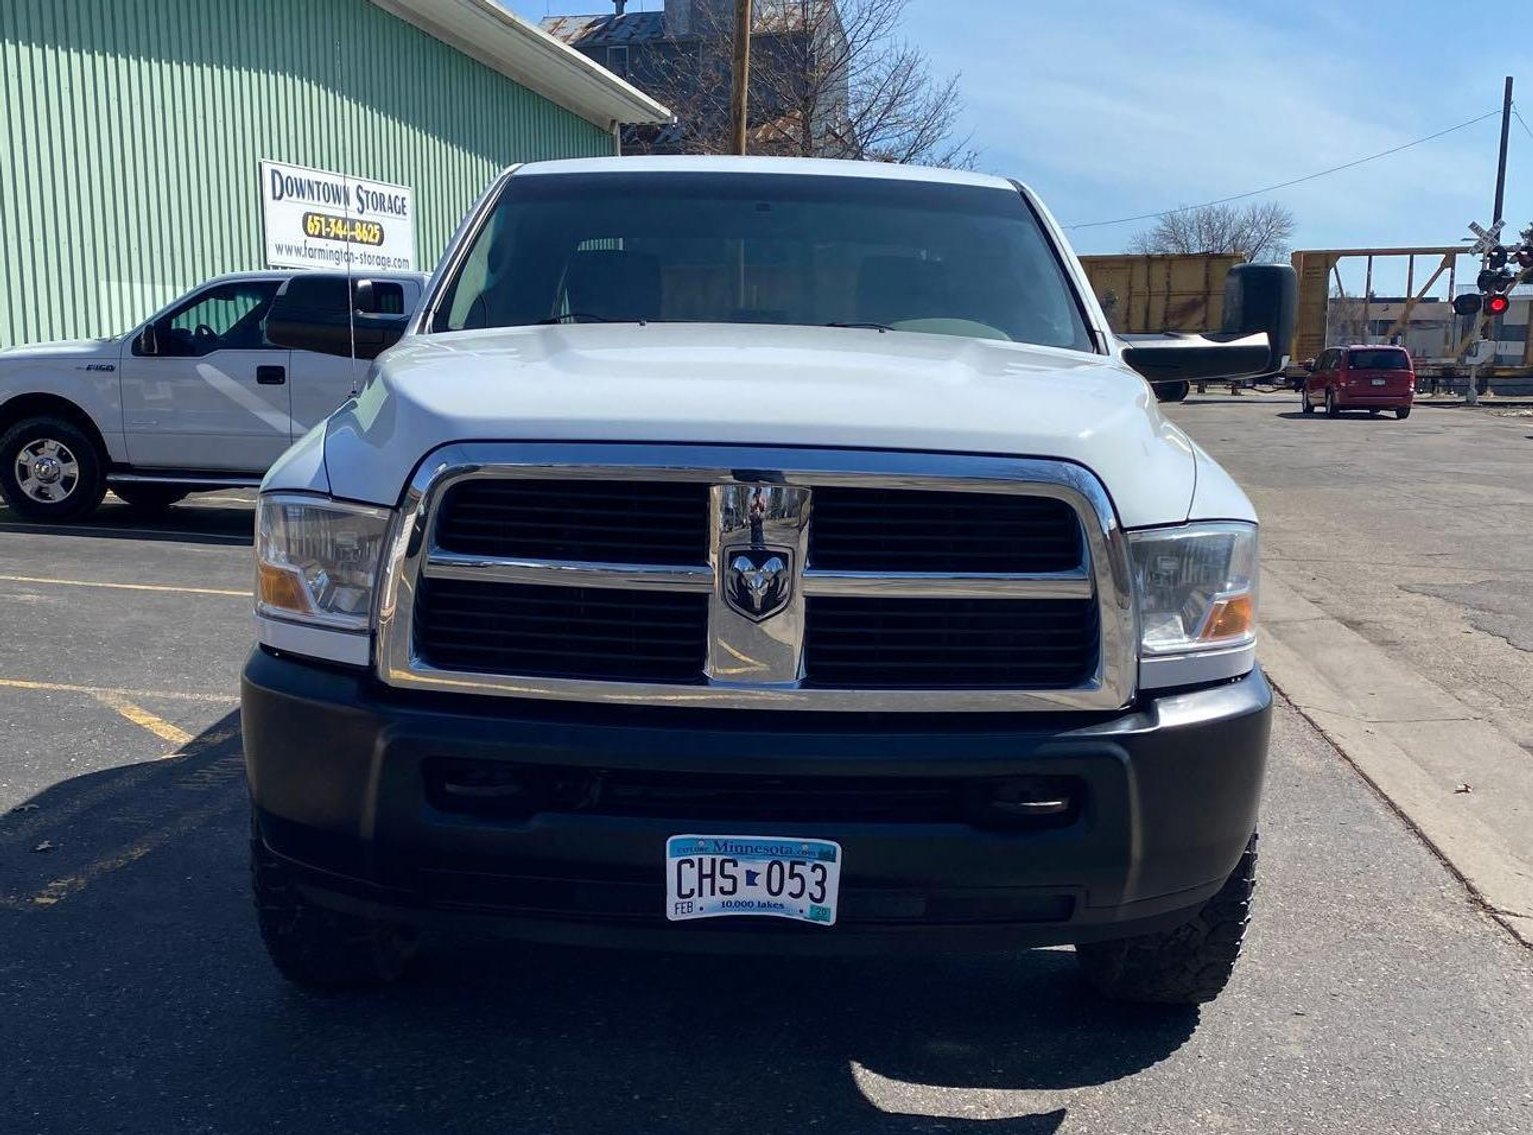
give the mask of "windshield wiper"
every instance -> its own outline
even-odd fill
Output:
[[[634,323],[643,324],[647,321],[641,319],[625,320],[615,319],[587,312],[567,312],[537,321],[535,325],[552,325],[573,322],[587,321],[603,323]]]
[[[893,331],[897,329],[887,324],[873,322],[830,322],[823,325],[827,327],[876,330],[881,333]]]

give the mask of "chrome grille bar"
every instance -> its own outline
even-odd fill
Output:
[[[1087,470],[1066,462],[894,452],[606,443],[461,443],[429,454],[406,492],[380,591],[377,662],[380,679],[394,686],[498,696],[628,704],[887,712],[997,712],[1119,709],[1133,700],[1137,674],[1137,628],[1124,538],[1103,487]],[[799,527],[770,536],[760,546],[792,551],[795,603],[806,597],[849,598],[1097,600],[1100,628],[1096,672],[1085,682],[1063,689],[818,689],[802,681],[802,621],[764,622],[754,637],[724,607],[722,554],[735,538],[718,526],[737,512],[729,492],[785,491],[802,491]],[[432,578],[521,585],[710,593],[710,662],[695,684],[542,677],[439,669],[417,654],[411,634],[418,581]],[[451,485],[479,477],[703,482],[713,486],[713,516],[698,519],[714,532],[709,565],[674,566],[489,557],[450,552],[434,545],[434,508]],[[1067,502],[1083,528],[1084,562],[1072,570],[1034,573],[975,573],[834,571],[805,566],[802,517],[812,526],[812,492],[818,486],[1045,496]]]
[[[1089,570],[1084,565],[1073,571],[1050,573],[893,573],[830,571],[810,568],[803,573],[804,593],[810,596],[878,596],[898,598],[981,598],[1058,600],[1091,598],[1094,589]]]
[[[422,573],[433,578],[532,585],[597,587],[629,590],[712,591],[714,587],[714,571],[707,567],[665,567],[649,565],[482,557],[433,548],[424,562]]]

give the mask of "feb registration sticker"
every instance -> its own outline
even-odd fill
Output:
[[[788,837],[679,835],[666,840],[667,919],[677,921],[726,916],[763,916],[785,918],[828,926],[835,924],[842,853],[841,845],[832,841]]]

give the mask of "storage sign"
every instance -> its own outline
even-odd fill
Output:
[[[266,262],[269,267],[352,268],[359,270],[416,270],[413,188],[263,160],[260,164],[260,186]]]

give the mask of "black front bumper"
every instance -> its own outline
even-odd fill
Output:
[[[1209,897],[1232,870],[1255,827],[1268,738],[1271,692],[1261,673],[1216,687],[1149,699],[1123,715],[844,715],[665,710],[400,693],[360,675],[255,651],[242,676],[245,750],[260,836],[318,903],[410,921],[482,923],[518,936],[578,943],[681,948],[783,950],[996,949],[1120,937],[1176,923]],[[724,918],[677,924],[665,921],[663,859],[666,836],[683,833],[784,835],[835,839],[845,848],[839,920],[830,928],[759,918]],[[443,776],[493,776],[507,769],[549,788],[540,805],[510,816],[467,797],[443,798]],[[1033,777],[1070,788],[1072,809],[1045,822],[998,820],[985,804],[995,785]],[[707,787],[692,812],[683,802],[698,785]]]

